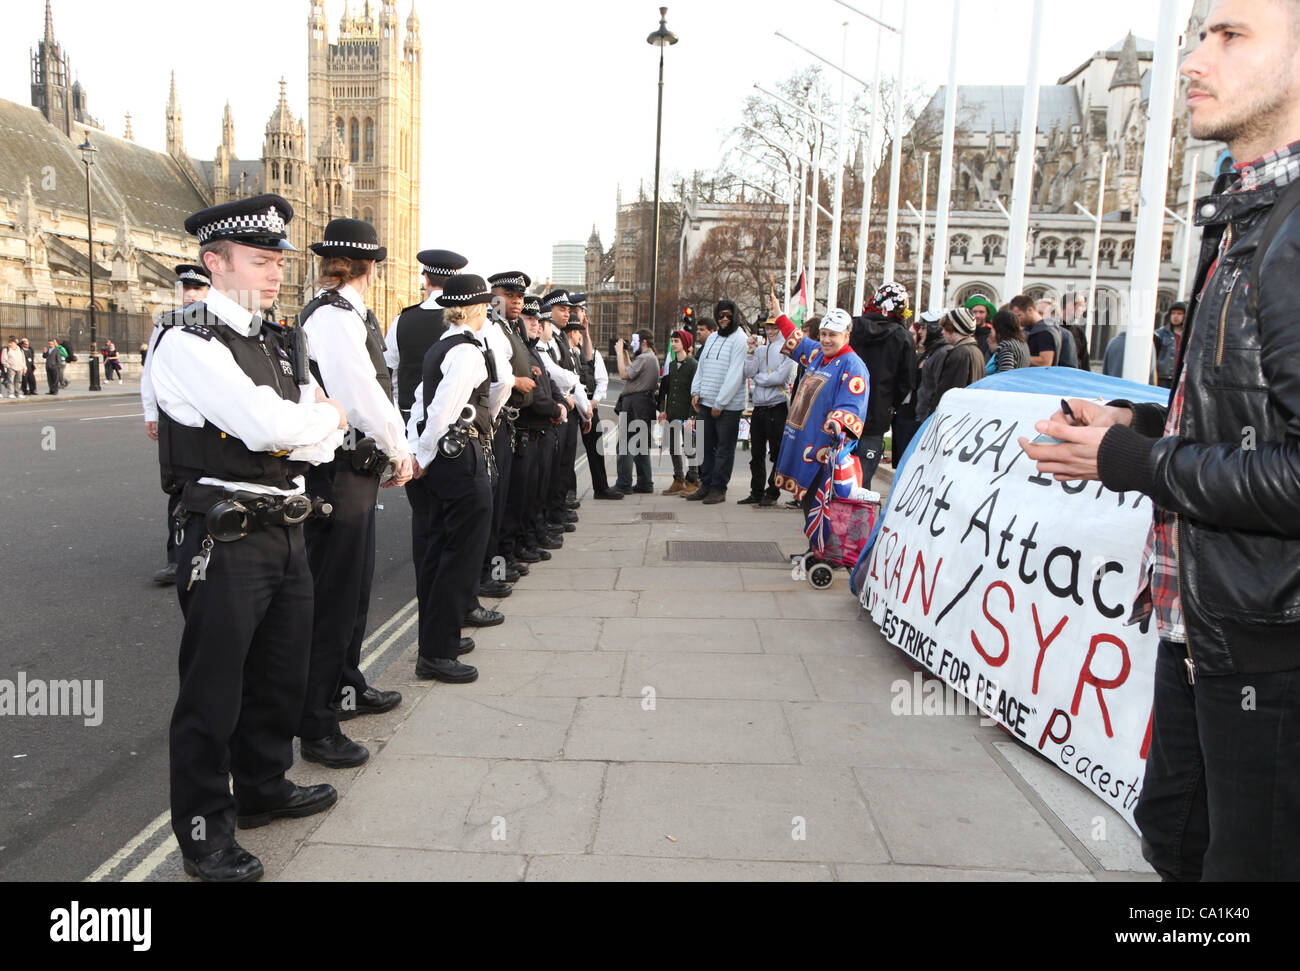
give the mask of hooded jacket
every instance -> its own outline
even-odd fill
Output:
[[[720,300],[714,313],[729,309],[733,311],[733,321],[730,327],[721,328],[707,339],[698,359],[698,368],[692,380],[691,393],[699,396],[702,409],[718,408],[724,411],[742,411],[745,406],[744,366],[747,355],[747,340],[740,326],[739,314],[731,300]]]
[[[850,345],[864,363],[870,376],[870,394],[862,433],[864,437],[883,435],[890,429],[894,412],[915,388],[917,365],[914,341],[906,326],[898,319],[874,313],[854,318],[850,338]]]

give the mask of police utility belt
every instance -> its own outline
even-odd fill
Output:
[[[300,524],[312,517],[326,518],[333,513],[331,503],[303,495],[279,496],[237,491],[232,493],[221,487],[200,484],[192,481],[185,484],[181,499],[181,509],[190,516],[203,516],[208,536],[219,542],[233,542],[241,539],[253,532],[272,527],[286,527]]]
[[[350,440],[345,437],[345,444],[336,451],[335,460],[345,459],[352,470],[358,474],[370,476],[383,480],[390,479],[396,464],[379,446],[375,439],[367,436],[355,440],[355,444],[350,444]],[[356,435],[350,429],[348,435]]]
[[[472,440],[483,452],[489,481],[496,482],[497,474],[494,456],[490,445],[483,438],[475,425],[476,409],[471,405],[466,403],[458,420],[450,425],[438,443],[438,452],[446,458],[454,460],[461,456]]]

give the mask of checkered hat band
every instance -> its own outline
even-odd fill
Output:
[[[237,235],[250,235],[257,234],[284,235],[285,223],[278,210],[273,207],[265,212],[238,216],[208,224],[200,228],[197,234],[201,245],[214,239]]]
[[[440,294],[438,299],[446,303],[469,303],[481,298],[490,296],[490,292],[485,290],[477,292],[466,294],[451,295],[444,292]]]
[[[181,281],[189,281],[204,286],[210,286],[210,280],[192,271],[187,271],[179,274],[178,279]]]
[[[331,240],[326,239],[317,244],[321,248],[332,247],[364,250],[369,251],[376,251],[381,248],[379,244],[349,241]]]
[[[431,276],[440,277],[450,277],[456,274],[458,271],[442,267],[437,267],[421,264],[423,272]]]
[[[504,287],[515,286],[523,288],[527,285],[522,277],[512,277],[498,278],[490,282],[494,286]]]

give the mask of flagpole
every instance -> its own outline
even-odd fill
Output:
[[[891,177],[884,257],[884,282],[894,281],[896,256],[896,240],[898,228],[901,169],[901,144],[903,136],[904,118],[903,75],[904,71],[907,33],[908,3],[903,0],[900,32],[898,69],[895,83],[894,112],[894,134],[891,157]]]
[[[839,306],[838,295],[839,253],[843,205],[843,187],[846,162],[846,126],[845,69],[847,65],[848,22],[843,23],[842,61],[838,126],[836,153],[836,172],[829,260],[827,309]]]
[[[869,256],[868,252],[871,209],[874,199],[875,156],[880,104],[879,94],[881,51],[884,34],[883,30],[877,28],[877,35],[872,90],[872,103],[870,129],[866,151],[862,153],[863,157],[863,198],[859,234],[858,260],[853,307],[854,313],[861,313],[865,303],[865,287]],[[884,0],[879,0],[879,13],[883,18]]]
[[[1039,70],[1044,0],[1034,0],[1028,56],[1027,79],[1023,94],[1018,152],[1014,171],[1012,212],[1003,289],[1004,299],[1009,300],[1023,291],[1029,220],[1033,194],[1039,100]]]
[[[928,308],[932,313],[942,310],[945,303],[945,275],[948,259],[948,234],[957,105],[956,68],[959,50],[959,36],[960,0],[953,0],[950,59],[942,141],[934,247],[931,266],[931,286]]]
[[[816,291],[817,229],[820,202],[820,175],[822,163],[823,140],[822,125],[818,122],[816,145],[812,174],[811,215],[810,219],[808,260],[805,268],[811,302],[815,314]],[[819,82],[816,107],[813,115],[820,115],[822,98]]]

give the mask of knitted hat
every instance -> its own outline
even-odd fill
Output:
[[[976,326],[974,317],[970,311],[963,307],[958,307],[948,311],[945,315],[943,323],[964,336],[973,336]]]
[[[678,330],[673,332],[671,336],[677,338],[681,341],[684,350],[690,352],[693,346],[693,338],[689,331],[683,330]]]

